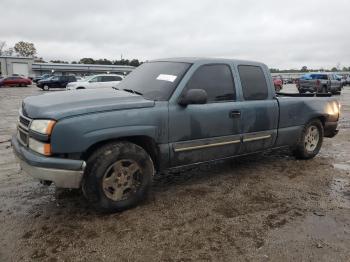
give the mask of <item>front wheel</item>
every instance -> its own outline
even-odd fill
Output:
[[[303,130],[299,139],[298,143],[293,151],[293,153],[297,159],[310,159],[316,156],[318,153],[322,145],[324,133],[323,126],[319,119],[314,119],[304,126]]]
[[[48,89],[50,89],[48,85],[44,85],[43,88],[43,90],[48,91],[50,90]]]
[[[109,212],[121,211],[132,207],[136,205],[145,198],[151,186],[154,173],[154,168],[152,160],[148,153],[142,148],[135,144],[128,142],[118,142],[105,145],[99,149],[88,159],[83,181],[82,187],[85,197],[98,209]]]

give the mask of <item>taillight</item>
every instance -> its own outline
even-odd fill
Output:
[[[319,86],[320,86],[321,83],[319,79],[317,80],[316,81],[316,85]]]

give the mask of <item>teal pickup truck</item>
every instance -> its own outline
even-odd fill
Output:
[[[54,182],[57,187],[68,188],[82,188],[84,195],[97,208],[108,211],[118,211],[126,209],[139,203],[150,188],[154,173],[220,159],[225,159],[272,149],[289,147],[298,159],[309,159],[318,154],[324,137],[332,137],[337,134],[340,106],[337,100],[330,96],[302,95],[298,94],[290,95],[276,94],[271,76],[266,65],[256,62],[225,59],[187,58],[174,58],[146,62],[136,69],[114,88],[89,90],[83,90],[45,94],[24,99],[20,112],[17,132],[12,139],[13,148],[23,170],[31,176],[48,184]]]

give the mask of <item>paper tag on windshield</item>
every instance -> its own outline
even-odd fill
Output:
[[[162,80],[172,82],[174,82],[177,77],[178,76],[165,74],[161,74],[155,79],[160,80]]]

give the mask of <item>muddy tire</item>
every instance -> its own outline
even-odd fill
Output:
[[[142,148],[132,143],[126,142],[114,142],[106,145],[100,148],[92,154],[92,156],[88,159],[82,186],[83,192],[88,201],[98,210],[106,212],[112,212],[121,211],[133,207],[146,198],[148,192],[151,186],[154,173],[154,168],[152,160],[148,153]]]
[[[302,132],[297,145],[296,146],[293,151],[294,156],[298,159],[310,159],[316,156],[318,153],[322,145],[323,140],[324,132],[322,124],[319,119],[314,119],[309,122],[309,123],[305,125]]]

